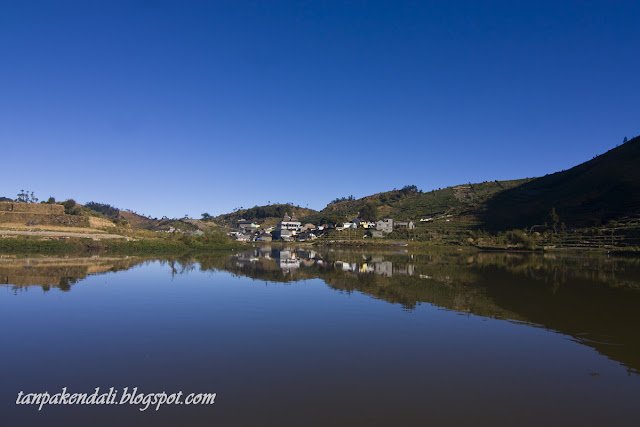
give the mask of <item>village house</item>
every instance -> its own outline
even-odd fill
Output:
[[[382,220],[380,220],[376,222],[376,229],[377,231],[381,231],[385,233],[391,233],[393,230],[393,226],[394,222],[393,219],[389,218],[385,218]]]
[[[264,242],[271,242],[273,238],[272,237],[271,233],[267,232],[262,232],[257,236],[255,240],[257,241]]]
[[[236,235],[236,240],[239,241],[246,242],[250,241],[251,237],[251,236],[244,234],[239,233],[237,234]]]
[[[411,221],[395,221],[394,225],[392,226],[396,229],[413,229],[415,228],[415,224]]]
[[[298,237],[298,241],[303,242],[301,241],[314,240],[318,237],[313,233],[309,232],[303,232],[305,233],[301,233]]]
[[[294,239],[295,232],[294,230],[282,229],[278,229],[271,232],[272,239],[279,240],[289,241],[293,241]]]
[[[237,223],[237,227],[243,229],[255,229],[260,227],[260,226],[252,221],[243,219],[239,219]]]
[[[300,230],[301,232],[312,231],[316,230],[317,227],[314,225],[310,223],[306,223]]]
[[[298,231],[301,227],[301,222],[297,219],[295,215],[293,215],[290,217],[286,214],[282,221],[278,222],[277,229],[280,230],[287,230],[294,231],[293,235],[295,235],[295,231]]]

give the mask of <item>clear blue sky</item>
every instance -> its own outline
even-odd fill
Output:
[[[56,1],[1,0],[0,7],[0,134],[2,172],[0,195],[15,197],[20,189],[33,190],[38,197],[103,202],[153,216],[198,217],[204,212],[218,214],[269,202],[291,202],[319,210],[336,197],[352,195],[360,197],[413,183],[425,191],[460,183],[539,176],[577,165],[640,133],[640,30],[640,2],[634,1],[206,1]]]

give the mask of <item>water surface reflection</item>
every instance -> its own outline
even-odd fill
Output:
[[[527,323],[563,333],[611,358],[624,364],[637,373],[640,368],[640,297],[640,260],[636,258],[613,258],[598,254],[538,254],[522,253],[439,251],[413,254],[393,252],[373,253],[349,251],[334,251],[320,252],[305,249],[260,247],[222,260],[204,258],[199,260],[202,269],[222,269],[261,280],[289,282],[319,277],[331,288],[346,292],[358,291],[389,302],[400,304],[409,311],[423,302],[462,313]]]
[[[439,251],[411,254],[406,251],[373,252],[346,250],[321,251],[299,247],[281,247],[261,246],[245,252],[231,254],[225,253],[206,256],[163,259],[173,275],[182,274],[198,269],[204,271],[226,270],[235,274],[269,282],[287,283],[320,278],[331,288],[346,293],[357,291],[411,310],[424,303],[463,313],[527,323],[563,333],[638,372],[640,368],[640,334],[637,328],[640,323],[640,261],[636,258],[613,258],[598,254],[546,254]],[[67,258],[45,257],[24,259],[9,257],[0,258],[0,284],[7,284],[14,292],[40,286],[45,292],[52,288],[68,291],[72,285],[90,275],[126,270],[145,262],[149,258],[131,257],[95,257]]]
[[[4,403],[20,389],[38,389],[72,386],[82,391],[98,386],[142,386],[148,391],[173,390],[222,392],[216,410],[168,408],[160,413],[134,417],[125,409],[50,409],[46,417],[9,405],[4,408],[17,420],[68,423],[81,412],[90,417],[93,425],[174,425],[178,423],[210,425],[401,425],[427,421],[433,425],[460,424],[538,425],[553,420],[552,424],[632,424],[640,418],[635,408],[640,366],[640,262],[634,258],[607,257],[600,254],[534,254],[439,251],[435,252],[326,250],[297,247],[260,246],[241,253],[218,253],[205,256],[155,259],[133,257],[37,258],[0,257],[0,317],[5,345],[0,362],[13,368],[5,374],[1,395]]]

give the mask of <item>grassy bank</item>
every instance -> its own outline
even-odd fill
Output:
[[[29,237],[4,238],[0,240],[0,254],[52,254],[61,255],[91,253],[105,253],[127,255],[177,255],[203,253],[214,251],[237,249],[245,248],[243,244],[232,241],[225,236],[217,235],[192,236],[183,235],[178,237],[170,236],[159,238],[142,238],[131,241],[127,241],[123,239],[97,240],[82,238],[44,239]]]
[[[322,238],[313,242],[313,246],[358,247],[406,247],[418,249],[440,247],[474,248],[481,250],[516,251],[547,251],[562,250],[595,251],[618,253],[640,253],[640,241],[637,236],[639,230],[635,229],[631,232],[614,234],[605,229],[582,229],[572,231],[572,233],[555,233],[551,232],[539,233],[530,233],[526,230],[510,230],[502,232],[487,233],[483,231],[465,230],[448,230],[444,232],[437,232],[431,231],[427,234],[418,230],[407,232],[394,232],[382,238],[363,238],[354,233],[350,235],[344,232],[335,233],[328,238]]]

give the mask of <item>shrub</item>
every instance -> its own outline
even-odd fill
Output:
[[[535,250],[536,245],[534,237],[528,235],[521,231],[511,230],[506,233],[506,239],[508,243],[517,245],[521,245],[525,248],[531,250]]]

